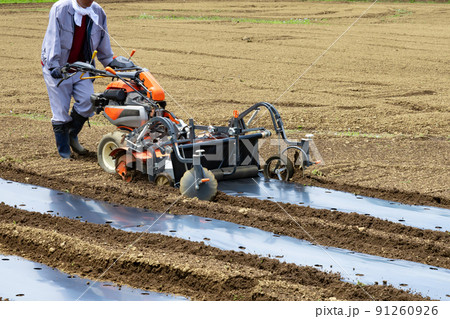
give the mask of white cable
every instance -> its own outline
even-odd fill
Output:
[[[378,0],[376,0],[355,20],[332,44],[325,50],[325,51],[316,58],[314,62],[310,64],[300,76],[272,103],[275,103],[287,92],[315,65],[332,47],[340,40],[343,35],[347,33],[354,24],[375,4]]]
[[[179,107],[187,114],[189,118],[193,118],[193,116],[182,106],[173,98],[174,97],[160,85],[161,87],[168,96],[172,99],[175,104]],[[103,28],[103,27],[99,25],[99,26],[109,37],[111,39],[117,44],[117,46],[125,52],[125,55],[129,55],[129,54],[108,32],[108,31]],[[135,60],[136,61],[136,59],[130,57],[131,60]],[[138,65],[140,64],[136,62],[138,64]]]
[[[274,102],[276,102],[310,70],[320,59],[322,57],[326,54],[343,35],[365,14],[378,0],[376,0],[344,31],[313,63],[312,63]],[[76,300],[80,300],[84,296],[86,292],[90,290],[94,284],[108,272],[111,267],[115,265],[117,261],[125,255],[128,251],[156,222],[167,213],[167,211],[184,195],[180,195],[166,210],[163,214],[162,214],[155,220],[153,224],[149,225],[134,242],[130,245],[128,249],[119,256],[99,277],[95,280],[93,284],[88,287]],[[277,203],[280,208],[293,220],[296,225],[300,228],[317,244],[316,240],[278,203]],[[107,35],[127,54],[128,54],[126,50],[105,30],[100,26]],[[173,100],[176,104],[180,107],[189,115],[189,113],[177,103],[173,97],[164,90]],[[359,286],[373,301],[374,299],[363,287]],[[319,245],[332,260],[334,260],[326,251],[321,245]],[[341,268],[345,272],[347,271],[342,267],[335,261]]]
[[[369,7],[365,9],[363,13],[341,34],[335,41],[310,64],[303,72],[277,99],[276,98],[272,104],[274,104],[290,90],[307,72],[325,55],[341,38],[344,34],[346,34],[355,23],[375,4],[378,0],[375,0]],[[262,114],[255,119],[255,121],[262,117],[267,112],[267,108],[263,114]]]
[[[311,235],[295,220],[293,216],[286,211],[278,202],[275,202],[281,209],[284,213],[288,215],[297,226],[310,238],[311,242],[321,248],[329,258],[341,268],[344,273],[350,278],[351,278],[351,276],[340,263],[333,258],[322,245],[319,244],[312,235]],[[371,301],[375,301],[374,297],[368,292],[360,285],[358,285],[364,292],[366,294],[373,300]],[[263,187],[262,189],[266,194],[267,196],[271,196],[270,195]],[[251,179],[258,185],[257,181],[253,178]]]

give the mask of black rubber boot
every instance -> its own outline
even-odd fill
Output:
[[[79,143],[78,139],[78,135],[87,119],[79,114],[74,110],[72,110],[71,114],[70,114],[72,118],[72,122],[70,122],[70,128],[69,132],[70,142],[70,146],[74,152],[79,154],[81,155],[85,155],[89,152]]]
[[[69,141],[69,126],[66,122],[66,124],[61,124],[57,125],[53,124],[53,129],[55,136],[56,144],[58,151],[59,155],[64,159],[69,159],[71,155],[71,151]]]

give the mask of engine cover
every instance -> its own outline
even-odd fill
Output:
[[[144,106],[136,105],[128,105],[124,106],[118,105],[109,105],[105,106],[103,114],[113,125],[118,126],[124,126],[132,128],[136,128],[141,126],[148,121],[148,114]]]

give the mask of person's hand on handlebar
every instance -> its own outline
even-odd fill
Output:
[[[62,67],[56,67],[51,69],[50,68],[50,73],[53,78],[55,79],[59,79],[63,78],[62,72],[60,71],[62,71]]]

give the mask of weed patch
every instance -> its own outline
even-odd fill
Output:
[[[312,20],[308,18],[292,18],[287,20],[271,19],[245,18],[237,18],[217,16],[178,16],[174,15],[164,16],[155,16],[144,13],[137,17],[137,19],[148,19],[152,20],[155,19],[174,20],[197,21],[221,21],[239,23],[248,23],[271,24],[310,24],[318,20]]]

